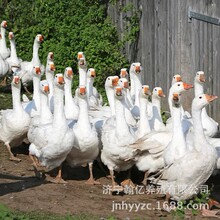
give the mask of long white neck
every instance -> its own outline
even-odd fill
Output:
[[[134,74],[135,88],[135,105],[139,107],[140,106],[139,99],[139,94],[142,87],[141,79],[141,75],[139,74]]]
[[[163,122],[162,120],[161,113],[161,99],[158,97],[152,96],[153,113],[153,117],[158,120],[158,121]]]
[[[54,84],[53,85],[54,79],[54,74],[50,72],[46,72],[46,79],[49,85],[49,93],[48,97],[50,101],[53,96]],[[50,106],[50,103],[49,104]]]
[[[35,75],[33,77],[33,100],[34,100],[37,111],[40,111],[40,77]]]
[[[193,127],[193,131],[194,133],[193,138],[194,148],[199,151],[204,151],[203,146],[205,145],[209,145],[205,137],[204,130],[202,125],[202,121],[201,112],[203,110],[195,108],[193,104],[192,105],[192,109]]]
[[[140,138],[147,134],[148,133],[152,132],[151,131],[150,125],[148,120],[147,113],[148,100],[146,98],[140,97],[139,96],[140,102],[140,117],[138,129],[137,133],[138,137],[139,138]]]
[[[182,118],[181,109],[181,105],[177,106],[172,106],[172,140],[171,140],[173,144],[172,147],[173,145],[176,149],[174,150],[179,153],[178,154],[179,156],[183,156],[185,153],[187,149],[187,147],[184,134],[183,132],[181,118]],[[178,148],[176,147],[177,145],[178,147]],[[181,146],[178,146],[179,145]]]
[[[130,71],[130,92],[132,100],[134,99],[135,91],[135,83],[134,78],[134,74],[130,69],[129,73]],[[134,104],[133,102],[132,104]]]
[[[40,95],[40,123],[43,124],[49,123],[52,121],[50,121],[52,117],[52,114],[49,108],[48,103],[48,95],[45,94],[41,92]]]
[[[194,86],[195,96],[197,96],[204,93],[204,90],[203,83],[199,83],[196,79],[194,82]]]
[[[35,39],[33,47],[33,53],[32,62],[34,66],[41,66],[41,64],[38,53],[40,46],[40,45]]]
[[[16,46],[14,38],[13,40],[10,40],[11,52],[10,57],[17,61],[18,61],[18,59],[16,51]]]
[[[13,106],[13,110],[18,111],[23,111],[23,108],[21,102],[20,87],[20,86],[18,87],[12,86],[12,96]]]
[[[113,117],[115,114],[115,103],[114,92],[113,88],[106,87],[106,89],[105,87],[107,97],[111,111]]]
[[[87,132],[91,131],[91,125],[89,120],[88,109],[88,104],[86,96],[85,98],[78,97],[80,98],[78,98],[79,110],[79,115],[77,125],[77,127],[80,127],[83,131]]]
[[[87,73],[85,72],[87,72],[86,68],[81,68],[79,65],[79,85],[82,86],[86,86],[87,77]]]
[[[123,138],[127,136],[130,136],[131,135],[129,129],[128,125],[125,118],[124,103],[124,99],[122,100],[115,99],[115,111],[117,112],[116,117],[116,133],[118,137],[123,137]]]
[[[72,84],[72,80],[68,79],[65,76],[65,82],[64,89],[65,97],[64,95],[65,101],[65,114],[67,119],[76,119],[78,118],[78,114],[79,112],[78,107],[75,103],[72,96],[72,88],[71,90]]]
[[[61,127],[66,125],[66,120],[64,112],[64,101],[63,99],[64,93],[63,89],[61,89],[56,86],[54,86],[54,115],[53,126]]]
[[[94,79],[90,77],[88,77],[87,80],[87,87],[86,85],[87,91],[87,96],[89,97],[93,96],[93,87]]]
[[[5,50],[6,46],[6,38],[5,37],[6,29],[1,26],[1,32],[2,40],[1,38],[2,46],[2,48],[3,46]]]

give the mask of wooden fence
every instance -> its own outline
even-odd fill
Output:
[[[206,75],[205,92],[211,94],[218,95],[219,99],[208,107],[209,114],[220,123],[220,77],[220,26],[212,23],[217,20],[210,19],[210,17],[220,19],[220,0],[118,0],[114,6],[109,6],[108,12],[117,26],[120,34],[123,35],[124,27],[124,23],[123,16],[132,16],[132,10],[125,13],[119,9],[131,3],[139,12],[139,22],[140,32],[136,43],[132,44],[126,43],[126,53],[130,62],[140,61],[144,70],[143,82],[150,85],[152,90],[154,86],[161,86],[167,95],[168,94],[173,74],[181,74],[184,81],[189,83],[193,83],[195,73],[200,70],[204,71]],[[185,92],[183,101],[185,109],[190,111],[192,98],[193,100],[194,90]],[[190,11],[198,13],[206,16],[199,17],[190,19],[188,15]],[[168,110],[167,101],[165,99],[162,104],[164,110]],[[207,20],[208,22],[197,19]]]

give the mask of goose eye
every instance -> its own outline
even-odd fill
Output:
[[[157,89],[154,90],[157,91]]]
[[[200,96],[199,99],[202,99],[202,96]]]
[[[175,79],[175,75],[173,78]]]
[[[180,86],[180,84],[177,85]]]
[[[110,80],[110,78],[107,79]]]

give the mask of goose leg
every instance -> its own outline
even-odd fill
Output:
[[[128,178],[121,182],[122,187],[123,186],[127,185],[130,186],[135,187],[135,184],[132,182],[131,177],[131,169],[129,169],[128,174]]]
[[[86,184],[93,185],[100,185],[100,182],[94,180],[93,173],[93,162],[90,162],[89,164],[89,168],[90,176],[86,183]]]
[[[58,174],[55,178],[55,179],[50,180],[50,182],[58,184],[63,184],[68,183],[62,179],[62,165],[60,165],[58,170]]]
[[[109,170],[112,181],[112,192],[117,192],[118,193],[123,191],[123,187],[120,186],[115,182],[114,177],[114,171],[110,169]]]
[[[24,90],[30,95],[32,95],[32,93],[28,90],[27,86],[24,86]]]
[[[144,179],[143,179],[142,183],[145,187],[147,184],[147,179],[149,175],[149,172],[146,171],[144,175]]]
[[[43,173],[46,171],[42,170],[39,170],[39,164],[40,166],[38,159],[34,156],[29,153],[29,156],[33,163],[34,173],[35,171],[35,176],[39,179],[43,178],[45,174]]]
[[[16,161],[20,162],[22,160],[14,156],[12,152],[11,153],[11,148],[9,144],[10,143],[5,143],[6,146],[10,156],[9,159],[12,161]]]
[[[5,76],[0,85],[2,86],[6,86],[6,83],[7,77]]]

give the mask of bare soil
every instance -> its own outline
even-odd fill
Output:
[[[89,174],[88,168],[86,167],[71,168],[64,164],[63,169],[63,176],[67,183],[68,184],[54,184],[49,182],[45,179],[40,180],[35,177],[31,163],[28,154],[28,146],[21,146],[13,149],[13,151],[22,161],[18,163],[10,161],[9,162],[7,148],[0,143],[0,203],[7,205],[10,209],[28,212],[31,211],[38,211],[62,215],[71,214],[71,215],[86,214],[97,217],[97,219],[104,219],[112,216],[118,219],[174,219],[174,216],[170,213],[162,210],[158,210],[158,202],[163,203],[164,197],[155,193],[153,194],[142,194],[142,193],[122,195],[113,195],[104,189],[111,184],[111,180],[107,178],[105,174],[100,168],[97,163],[94,166],[94,175],[101,184],[93,186],[85,184]],[[213,185],[214,189],[212,197],[220,201],[220,180],[219,176],[214,176],[208,182],[209,186]],[[151,204],[148,209],[142,210],[135,211],[135,206],[131,212],[126,204],[133,204]],[[132,180],[139,185],[144,175],[134,168],[132,172]],[[202,217],[200,212],[197,216],[192,216],[191,211],[187,210],[188,213],[185,217],[185,219],[213,219]],[[124,205],[124,210],[118,210],[112,211],[113,205],[118,202]],[[50,173],[50,176],[56,176],[56,169]],[[123,179],[125,175],[123,174],[119,174],[119,178]]]

